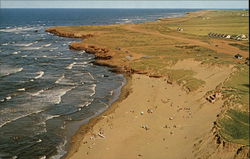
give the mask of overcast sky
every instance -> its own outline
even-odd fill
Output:
[[[235,0],[222,1],[216,0],[218,1],[196,1],[198,0],[192,1],[184,1],[180,0],[172,1],[113,1],[83,1],[85,0],[79,1],[81,0],[75,1],[69,1],[63,0],[65,1],[54,0],[48,1],[50,0],[45,0],[41,1],[37,0],[31,0],[27,1],[19,0],[16,1],[12,0],[0,0],[1,6],[1,8],[236,8],[234,9],[241,8],[248,8],[248,0],[241,0],[233,1]]]

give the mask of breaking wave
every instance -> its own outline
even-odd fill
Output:
[[[6,76],[19,72],[20,72],[24,69],[21,67],[22,68],[18,68],[6,65],[2,65],[1,67],[0,65],[0,77]]]
[[[34,79],[38,79],[42,77],[44,74],[44,72],[42,71],[36,72],[38,74],[35,78],[34,76]]]

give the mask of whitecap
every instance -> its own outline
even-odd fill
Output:
[[[4,43],[0,45],[6,46],[10,43]]]
[[[14,46],[16,46],[27,47],[33,45],[35,43],[23,43],[21,44],[14,44]]]
[[[31,109],[30,112],[23,113],[23,112],[22,110],[22,115],[18,114],[10,114],[10,113],[14,112],[12,111],[17,112],[21,110],[13,110],[9,108],[7,108],[0,111],[1,114],[5,113],[6,115],[6,113],[12,115],[8,118],[0,118],[0,128],[5,125],[9,123],[17,120],[24,117],[28,116],[32,114],[41,112],[42,110],[37,111],[33,112]]]
[[[51,43],[42,45],[43,47],[47,47],[51,46]]]
[[[41,46],[39,47],[26,47],[21,50],[38,50],[42,48]]]
[[[11,74],[18,73],[16,72],[20,72],[24,69],[22,68],[17,68],[10,66],[6,65],[2,65],[0,68],[0,76],[7,76]]]
[[[16,51],[11,54],[15,55],[21,53],[19,52],[21,51]]]
[[[13,32],[18,33],[19,32],[28,31],[36,29],[35,27],[17,27],[13,28],[10,28],[0,29],[0,32]]]
[[[41,94],[43,92],[44,92],[43,88],[42,90],[39,90],[38,92],[32,93],[28,93],[33,96],[37,96]]]
[[[23,88],[21,88],[16,90],[20,91],[25,91],[27,89]]]
[[[5,97],[6,100],[9,100],[13,97],[10,96]]]
[[[39,143],[43,141],[40,139],[37,141],[35,142]]]
[[[61,83],[59,82],[63,80],[65,76],[63,75],[54,83]]]
[[[92,75],[92,74],[88,72],[89,76],[94,80],[95,79]]]
[[[114,91],[112,91],[114,90],[110,91],[110,95],[113,96]]]
[[[42,71],[37,72],[35,73],[38,74],[35,78],[34,76],[34,79],[38,79],[42,77],[44,74],[44,72]]]
[[[75,81],[68,79],[66,79],[64,75],[63,75],[55,81],[56,84],[69,85],[74,86],[77,84],[73,82]]]
[[[65,139],[64,138],[64,142],[60,144],[56,147],[57,149],[57,154],[49,158],[52,159],[59,159],[60,158],[67,153],[64,149],[65,145],[67,144],[67,140]]]
[[[74,62],[70,64],[65,68],[68,69],[72,69],[72,67],[77,63],[75,62]]]
[[[34,95],[36,96],[43,97],[43,100],[46,102],[57,104],[60,104],[61,100],[61,97],[66,94],[66,93],[76,87],[67,87],[69,88],[64,88],[56,89],[48,90],[44,91],[44,90],[39,91],[35,94],[33,94],[34,97]]]
[[[88,107],[93,101],[93,99],[90,100],[90,101],[83,103],[85,104],[80,104],[79,106],[80,108],[84,107]]]
[[[44,156],[42,156],[38,159],[46,159],[48,157]]]
[[[90,89],[94,92],[89,95],[92,96],[96,93],[95,92],[96,84],[92,84],[90,88]]]
[[[46,117],[46,121],[51,119],[59,117],[61,115],[49,115]]]

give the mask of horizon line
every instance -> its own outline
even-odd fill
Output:
[[[230,9],[234,10],[241,9],[249,10],[249,8],[132,8],[134,7],[128,8],[130,7],[126,8],[105,8],[107,7],[103,8],[100,7],[94,8],[95,7],[91,8],[65,8],[67,7],[50,8],[49,7],[47,8],[22,8],[21,7],[19,8],[20,7],[15,8],[9,7],[1,8],[0,6],[0,9],[203,9],[212,10],[216,9],[214,10],[219,9]]]

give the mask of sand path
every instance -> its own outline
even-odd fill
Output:
[[[183,158],[191,159],[195,158],[193,152],[195,143],[202,139],[211,129],[222,104],[224,102],[219,100],[213,104],[206,101],[203,96],[209,89],[213,89],[229,76],[231,72],[231,68],[216,68],[212,69],[207,66],[201,66],[199,62],[185,60],[177,63],[172,69],[186,68],[197,72],[196,77],[206,81],[206,85],[202,88],[195,92],[187,93],[179,86],[175,84],[167,84],[166,79],[162,78],[155,79],[144,75],[132,75],[131,83],[132,93],[124,100],[120,102],[114,112],[106,116],[103,116],[101,120],[94,125],[93,129],[86,134],[83,140],[80,141],[80,148],[73,150],[75,152],[68,158],[75,159],[135,159],[139,158],[148,159],[167,159],[165,158],[178,159]]]

